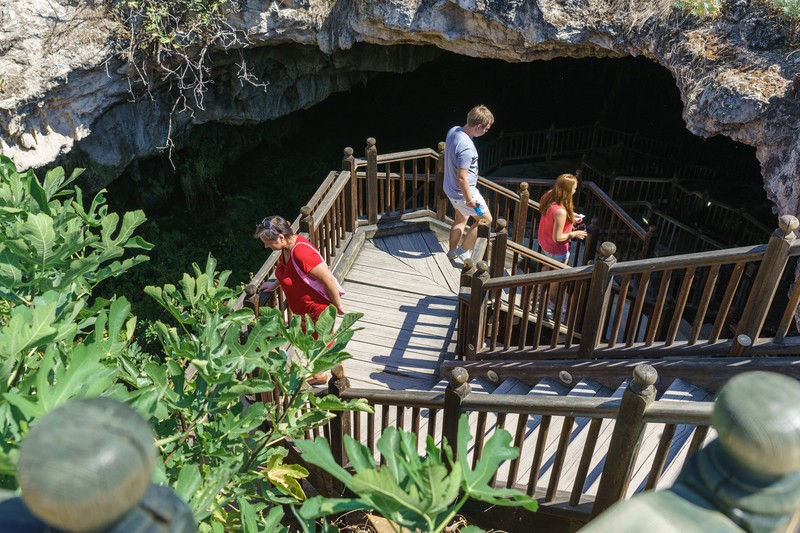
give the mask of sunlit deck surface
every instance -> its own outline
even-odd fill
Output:
[[[442,242],[432,230],[378,237],[367,240],[343,282],[346,293],[342,301],[348,312],[364,312],[364,317],[356,324],[364,329],[355,333],[347,348],[353,358],[345,362],[345,372],[354,387],[378,388],[397,390],[426,390],[439,381],[438,368],[441,361],[454,358],[457,317],[457,295],[461,266],[459,261],[450,261],[446,256],[447,242]]]

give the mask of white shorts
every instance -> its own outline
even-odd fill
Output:
[[[464,198],[458,198],[456,199],[448,197],[448,198],[455,209],[465,216],[477,218],[488,212],[488,206],[484,198],[476,188],[471,188],[470,192],[473,200],[477,201],[476,207],[468,207]]]

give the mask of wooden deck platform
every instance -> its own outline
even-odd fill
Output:
[[[401,390],[428,390],[439,381],[438,368],[441,361],[454,358],[457,317],[457,293],[462,264],[458,261],[450,261],[446,256],[447,242],[442,243],[432,230],[378,237],[366,241],[342,284],[346,292],[342,302],[348,312],[364,312],[364,317],[356,324],[363,329],[355,333],[347,348],[354,358],[345,362],[345,372],[353,387]]]

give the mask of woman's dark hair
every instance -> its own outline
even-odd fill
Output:
[[[254,234],[254,238],[269,241],[273,241],[277,239],[279,235],[283,235],[287,237],[293,235],[294,233],[289,223],[282,217],[276,215],[265,217],[257,226]]]

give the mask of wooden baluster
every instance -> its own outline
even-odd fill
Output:
[[[553,155],[555,150],[554,146],[555,140],[555,128],[554,124],[551,124],[549,131],[547,135],[547,151],[545,156],[545,160],[548,161],[552,160]]]
[[[351,417],[349,412],[343,411],[336,411],[333,418],[330,422],[330,448],[334,458],[339,466],[345,466],[347,459],[344,446],[344,435],[351,435]],[[339,398],[343,392],[351,387],[349,380],[344,374],[343,366],[339,364],[331,371],[332,377],[328,383],[328,393]]]
[[[519,244],[523,244],[526,231],[528,211],[528,206],[530,195],[528,182],[521,182],[518,190],[519,198],[519,202],[516,207],[514,215],[513,226],[513,241]],[[533,231],[533,226],[530,230]]]
[[[479,261],[476,265],[476,269],[475,273],[471,278],[468,327],[464,352],[466,360],[474,360],[478,352],[482,349],[483,345],[487,297],[483,290],[483,284],[489,279],[488,268],[488,264],[484,261]]]
[[[462,367],[458,367],[451,370],[450,382],[445,391],[443,415],[443,436],[452,448],[454,460],[457,458],[457,445],[458,425],[461,414],[461,406],[464,400],[471,392],[468,372]]]
[[[800,224],[796,217],[789,215],[784,215],[779,218],[779,227],[775,231],[770,239],[751,290],[750,295],[742,315],[729,355],[734,356],[747,355],[750,351],[752,343],[748,342],[746,347],[739,342],[739,336],[744,335],[754,341],[758,338],[779,283],[784,269],[787,263],[791,246],[796,237],[794,233]]]
[[[610,272],[616,261],[614,255],[617,246],[610,242],[604,242],[601,246],[601,257],[595,262],[585,310],[581,341],[578,352],[578,357],[591,358],[599,340],[601,332],[601,326],[604,322],[604,317],[611,289],[612,277]]]
[[[607,462],[601,476],[592,513],[593,517],[623,498],[637,457],[643,434],[644,425],[643,418],[645,412],[655,399],[656,391],[654,386],[658,377],[656,370],[651,365],[641,364],[635,367],[633,377],[622,397],[607,455],[616,460]]]
[[[367,145],[365,149],[365,156],[367,161],[366,174],[367,215],[369,224],[373,224],[377,223],[378,217],[378,178],[377,155],[376,140],[371,137],[367,139]]]
[[[446,216],[448,200],[443,188],[444,176],[444,166],[445,142],[438,142],[438,157],[435,169],[436,173],[435,180],[435,191],[436,219],[440,221],[444,221]]]
[[[345,192],[345,207],[344,211],[345,223],[345,231],[353,233],[356,229],[357,225],[359,200],[358,195],[358,187],[356,171],[356,166],[353,148],[347,146],[344,150],[344,157],[342,161],[342,170],[350,173],[350,177]]]

